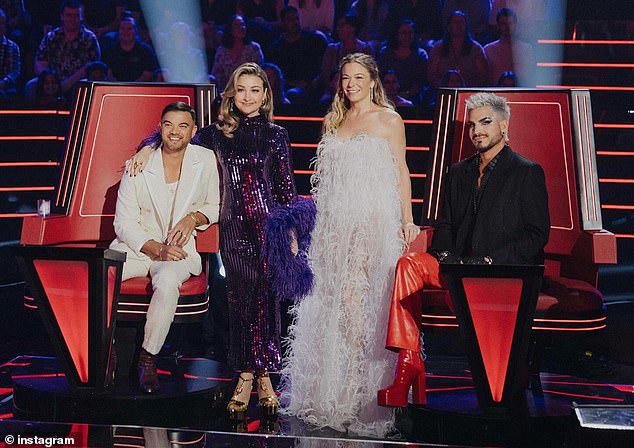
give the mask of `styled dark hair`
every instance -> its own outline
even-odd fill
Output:
[[[180,101],[176,101],[178,102],[173,102],[168,104],[163,110],[161,114],[162,119],[166,113],[176,111],[181,112],[185,112],[189,113],[192,117],[194,124],[196,124],[196,113],[192,107],[185,103]]]
[[[513,81],[515,87],[519,85],[518,77],[514,71],[504,71],[500,76],[497,82],[497,86],[502,86],[502,82],[506,79],[509,79]]]
[[[448,30],[449,24],[453,17],[457,16],[462,17],[463,21],[464,21],[466,33],[465,34],[465,39],[461,50],[461,54],[466,57],[470,52],[474,44],[474,41],[471,34],[467,19],[465,14],[461,11],[456,10],[452,12],[449,16],[445,25],[446,25],[447,30],[442,40],[441,52],[443,56],[449,56],[451,49],[451,42],[452,38]]]
[[[234,40],[231,31],[232,22],[237,18],[241,18],[246,22],[243,16],[239,14],[234,14],[227,23],[224,31],[222,37],[222,45],[226,48],[232,48],[234,44]],[[248,29],[243,40],[243,44],[246,45],[252,42],[248,36]]]
[[[512,9],[504,7],[506,8],[501,8],[497,11],[496,16],[496,23],[500,24],[499,23],[500,17],[509,17],[513,18],[514,21],[517,22],[517,15]]]
[[[83,4],[78,0],[64,0],[61,5],[60,10],[60,14],[64,14],[63,13],[66,8],[74,9],[78,9],[83,8]]]
[[[280,11],[280,19],[283,20],[284,20],[287,14],[290,13],[294,12],[298,14],[300,14],[299,13],[298,9],[292,6],[285,6],[287,7],[283,7]]]
[[[42,71],[37,77],[36,89],[36,93],[37,97],[41,97],[43,93],[43,87],[47,76],[52,75],[59,87],[58,95],[61,95],[61,80],[57,72],[53,69],[47,68]]]

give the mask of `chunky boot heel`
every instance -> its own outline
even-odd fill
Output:
[[[396,370],[394,382],[388,387],[377,392],[377,401],[380,406],[397,407],[406,407],[408,403],[408,395],[410,388],[414,384],[414,403],[423,405],[426,401],[425,380],[425,370],[424,365],[419,353],[409,350],[402,349],[399,353],[399,358]]]

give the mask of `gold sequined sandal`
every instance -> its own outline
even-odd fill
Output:
[[[227,410],[229,413],[229,418],[233,420],[245,420],[253,382],[253,373],[249,372],[242,372],[239,376],[235,390],[227,406]]]
[[[263,416],[267,418],[272,418],[276,417],[279,406],[279,401],[273,389],[268,373],[264,372],[256,375],[258,398],[258,402]]]

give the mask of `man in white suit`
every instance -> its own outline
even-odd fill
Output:
[[[162,112],[160,126],[162,146],[151,154],[146,167],[140,175],[134,177],[124,174],[119,187],[114,224],[117,238],[111,243],[110,248],[127,252],[127,258],[123,270],[123,280],[150,275],[152,279],[153,295],[149,306],[144,332],[144,338],[137,368],[141,390],[147,393],[154,393],[159,387],[155,359],[165,340],[174,317],[181,284],[192,275],[199,275],[202,270],[201,257],[196,251],[194,238],[196,229],[203,230],[219,218],[219,179],[214,151],[189,143],[197,129],[195,111],[185,103],[175,102],[166,106]]]

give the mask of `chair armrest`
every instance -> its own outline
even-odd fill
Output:
[[[577,259],[596,264],[617,264],[617,249],[616,238],[614,234],[608,231],[602,229],[597,231],[584,231],[575,244],[572,250],[572,256]]]
[[[206,230],[202,231],[198,230],[196,238],[196,248],[197,252],[206,253],[214,253],[219,251],[219,228],[218,224],[211,224]]]
[[[426,252],[431,244],[432,239],[433,235],[433,227],[426,226],[421,228],[421,231],[415,240],[410,244],[409,251],[412,252]]]

